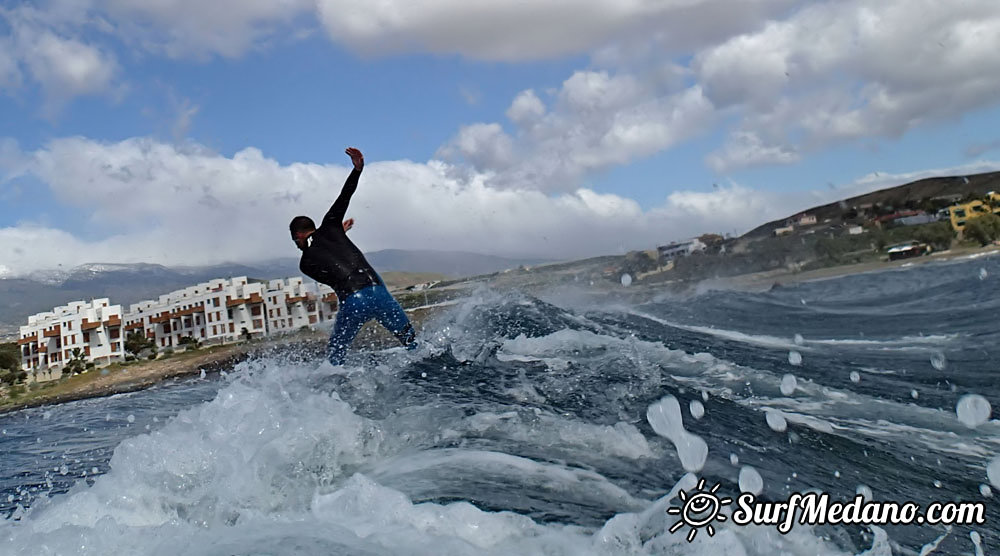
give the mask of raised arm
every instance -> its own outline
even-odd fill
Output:
[[[360,176],[364,166],[364,159],[360,150],[352,147],[345,150],[352,160],[354,169],[348,177],[342,189],[340,194],[330,209],[325,216],[322,225],[340,225],[346,213],[351,198],[357,187]]]

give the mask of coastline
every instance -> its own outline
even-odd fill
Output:
[[[28,408],[108,396],[145,389],[169,379],[208,372],[216,372],[228,369],[258,353],[282,346],[307,346],[305,344],[325,341],[327,333],[320,331],[294,333],[288,336],[257,342],[215,346],[178,354],[166,359],[139,362],[92,371],[24,395],[16,399],[0,398],[0,415]],[[894,261],[875,261],[857,264],[835,266],[805,271],[779,270],[700,280],[699,287],[756,291],[765,291],[774,287],[881,271],[900,269],[936,262],[948,262],[1000,254],[1000,246],[988,246],[981,248],[965,248],[936,253],[924,257]],[[365,344],[375,347],[386,347],[394,345],[391,336],[372,323],[368,323],[358,335],[358,345]],[[414,307],[407,310],[415,327],[419,332],[425,320],[446,306],[447,302]],[[664,283],[645,287],[663,287]]]
[[[21,396],[17,399],[0,398],[0,415],[30,408],[114,395],[146,389],[169,379],[200,374],[202,370],[209,372],[225,371],[244,361],[264,352],[283,347],[310,349],[310,344],[325,345],[327,332],[319,330],[305,332],[299,331],[280,337],[248,343],[241,343],[209,347],[177,354],[165,359],[137,362],[127,365],[114,365],[101,369],[95,369],[62,381],[52,381],[52,385]],[[367,323],[357,336],[358,345],[364,344],[379,348],[395,345],[394,338],[374,323]],[[438,305],[410,309],[411,320],[418,332],[422,329],[423,321],[444,306]]]
[[[834,266],[802,271],[786,270],[786,269],[753,273],[722,278],[701,280],[701,285],[711,287],[721,287],[752,290],[766,290],[776,286],[784,286],[807,282],[839,278],[854,275],[891,270],[898,270],[938,262],[956,262],[961,260],[996,255],[1000,254],[1000,246],[993,245],[979,248],[963,248],[933,253],[927,256],[893,261],[881,260],[854,264]]]

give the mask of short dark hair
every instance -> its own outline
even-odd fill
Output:
[[[296,216],[291,221],[289,227],[293,240],[297,232],[304,232],[315,231],[316,228],[313,220],[307,216]]]

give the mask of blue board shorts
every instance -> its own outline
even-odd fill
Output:
[[[348,348],[364,324],[370,320],[374,319],[391,332],[408,349],[416,349],[415,332],[403,309],[383,285],[373,285],[351,294],[341,301],[329,341],[327,354],[330,363],[336,366],[343,363]]]

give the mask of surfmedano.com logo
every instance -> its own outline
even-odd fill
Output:
[[[751,524],[776,527],[779,533],[787,534],[796,523],[806,525],[903,525],[907,524],[928,525],[985,525],[985,502],[932,502],[923,506],[914,502],[872,501],[859,494],[848,502],[833,501],[827,492],[792,493],[785,501],[758,501],[753,493],[743,493],[738,497],[735,511],[731,514],[731,523],[742,526]],[[681,517],[668,531],[674,533],[686,526],[690,527],[686,541],[692,542],[701,528],[705,528],[709,536],[715,536],[713,523],[730,521],[730,517],[722,513],[723,507],[734,503],[731,498],[720,498],[717,492],[721,485],[717,484],[706,492],[704,477],[691,492],[681,490],[678,494],[683,506],[667,508],[667,514]]]
[[[725,522],[728,518],[721,513],[722,507],[730,504],[734,501],[730,498],[719,498],[716,493],[722,484],[716,483],[710,490],[704,491],[705,479],[701,478],[690,495],[682,489],[678,494],[683,503],[683,507],[671,507],[666,512],[671,515],[679,515],[680,519],[669,529],[669,533],[674,533],[686,525],[690,527],[687,539],[689,543],[693,541],[699,529],[704,527],[709,536],[714,536],[715,530],[712,524],[714,521]]]

